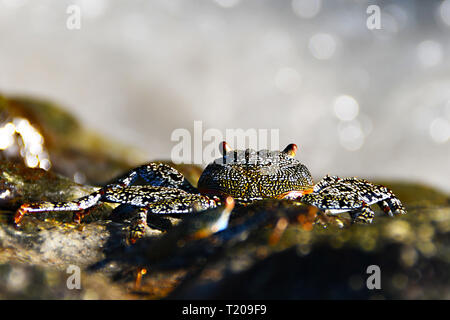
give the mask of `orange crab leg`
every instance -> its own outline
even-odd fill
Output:
[[[135,283],[135,290],[137,291],[139,290],[141,286],[141,282],[144,275],[147,273],[147,269],[143,268],[139,268],[138,272],[136,276]]]
[[[91,194],[76,201],[60,202],[44,202],[27,204],[23,204],[17,211],[14,217],[14,221],[16,225],[19,225],[25,215],[31,213],[35,213],[49,211],[79,211],[84,210],[90,208],[98,203],[103,194],[100,190]],[[76,220],[81,217],[84,213],[80,213],[80,217],[76,217]]]
[[[281,237],[286,229],[288,225],[288,220],[284,217],[280,217],[282,218],[279,218],[276,224],[274,229],[271,234],[269,238],[269,243],[270,245],[274,245],[278,243]]]

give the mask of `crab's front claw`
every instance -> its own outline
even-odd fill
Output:
[[[231,212],[234,209],[235,203],[234,199],[230,196],[228,196],[225,200],[223,209],[217,218],[217,220],[213,222],[212,223],[210,227],[211,231],[214,233],[221,231],[227,228]]]
[[[147,224],[147,216],[148,208],[142,207],[144,208],[139,208],[136,216],[133,221],[131,226],[130,227],[129,240],[131,244],[135,244],[140,238],[143,238],[149,229],[149,228]]]
[[[235,205],[235,201],[232,197],[228,196],[221,207],[212,210],[208,212],[201,213],[198,217],[195,218],[196,221],[191,220],[191,225],[187,224],[186,230],[191,230],[192,233],[187,236],[188,239],[199,239],[207,237],[215,233],[225,230],[228,226],[229,221],[231,213]]]
[[[132,227],[131,227],[129,235],[129,243],[134,244],[140,239],[144,237],[147,232],[148,226],[134,226]]]

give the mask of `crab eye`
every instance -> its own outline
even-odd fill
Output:
[[[219,149],[222,155],[224,155],[228,152],[232,151],[232,149],[229,144],[225,141],[224,141],[219,144]]]
[[[283,154],[284,153],[291,157],[295,157],[296,153],[298,149],[298,148],[296,144],[290,144],[283,150]]]

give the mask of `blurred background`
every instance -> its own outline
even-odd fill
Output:
[[[203,130],[209,129],[279,129],[280,147],[295,142],[300,148],[297,158],[307,165],[317,180],[327,173],[345,176],[355,175],[367,178],[386,178],[425,182],[450,193],[450,0],[434,1],[291,0],[287,1],[251,0],[202,0],[108,1],[104,0],[62,1],[0,0],[0,91],[5,94],[21,94],[45,98],[62,104],[85,126],[111,138],[144,150],[147,159],[168,159],[176,143],[170,140],[173,130],[184,128],[193,133],[194,121],[203,121]],[[81,10],[81,29],[67,29],[67,7],[76,4]],[[378,5],[381,10],[381,29],[369,30],[366,24],[371,15],[366,12],[369,5]]]

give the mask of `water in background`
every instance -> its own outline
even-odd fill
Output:
[[[366,23],[368,17],[367,8],[378,1],[333,1],[321,0],[265,1],[238,0],[184,1],[108,1],[104,0],[66,1],[0,0],[0,91],[7,94],[25,94],[48,98],[65,105],[86,125],[111,137],[147,150],[148,159],[168,158],[176,142],[170,141],[171,133],[178,128],[193,130],[195,120],[203,120],[203,128],[279,129],[281,147],[293,142],[301,146],[297,157],[308,166],[317,179],[327,173],[345,176],[356,175],[368,178],[395,178],[422,181],[450,192],[450,1],[379,1],[381,30],[368,30]],[[75,3],[81,10],[81,29],[69,30],[66,25],[69,15],[65,10]]]

